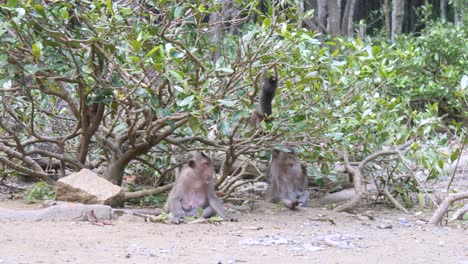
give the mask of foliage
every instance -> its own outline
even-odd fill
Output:
[[[256,1],[236,1],[239,18],[253,17],[220,36],[216,34],[235,20],[209,22],[224,7],[210,1],[153,1],[139,5],[120,5],[111,1],[29,2],[12,1],[1,5],[0,35],[4,41],[0,47],[0,100],[0,149],[12,157],[13,165],[0,153],[0,161],[7,166],[47,179],[47,175],[33,159],[36,155],[62,161],[71,169],[102,168],[104,177],[121,185],[124,174],[154,176],[153,186],[168,183],[181,152],[189,150],[203,150],[226,154],[216,184],[222,193],[229,193],[241,181],[253,177],[233,168],[235,160],[242,155],[250,157],[249,161],[267,162],[272,148],[279,148],[286,143],[297,147],[301,159],[319,169],[308,170],[311,177],[321,180],[324,176],[334,178],[343,147],[348,150],[352,161],[359,161],[380,150],[412,142],[397,159],[381,160],[366,168],[366,177],[393,184],[395,193],[420,192],[418,182],[406,177],[413,165],[421,170],[423,180],[437,179],[448,170],[447,161],[458,155],[441,155],[439,149],[452,138],[467,132],[463,125],[467,116],[466,29],[434,23],[418,37],[402,36],[395,45],[381,39],[357,39],[335,38],[321,43],[319,34],[299,26],[301,15],[293,6],[270,6],[265,10],[257,10]],[[261,124],[261,129],[252,128],[247,121],[251,112],[257,105],[263,70],[270,69],[277,64],[281,84],[274,99],[272,122]],[[163,203],[161,196],[146,196],[140,203]]]
[[[447,115],[449,121],[453,121],[456,128],[465,125],[468,117],[468,90],[466,82],[468,63],[468,45],[465,40],[468,36],[468,30],[464,27],[455,27],[451,24],[437,23],[431,23],[418,38],[408,36],[400,38],[396,46],[397,51],[395,55],[400,59],[397,70],[402,78],[396,79],[390,92],[394,96],[407,97],[414,108],[421,110],[429,104],[437,104],[440,116]]]
[[[25,199],[30,203],[34,203],[38,200],[54,199],[55,195],[53,188],[44,182],[41,181],[36,183],[30,188],[28,190],[26,193]]]
[[[159,194],[157,195],[147,195],[140,199],[133,199],[129,201],[130,203],[137,204],[141,206],[154,206],[162,208],[166,202],[167,196],[163,194]]]

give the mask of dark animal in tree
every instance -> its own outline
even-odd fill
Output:
[[[203,218],[208,218],[217,214],[225,219],[229,219],[227,213],[215,192],[213,178],[214,170],[212,160],[202,152],[196,152],[193,158],[179,168],[179,172],[172,189],[169,195],[165,210],[169,212],[169,218],[171,222],[177,224],[183,221],[183,218],[187,216],[192,217],[197,216],[201,209]]]
[[[274,65],[274,76],[268,77],[266,73],[266,68],[262,74],[264,76],[264,80],[260,97],[259,108],[255,109],[252,114],[250,121],[251,124],[256,126],[264,120],[264,119],[269,117],[272,113],[272,101],[275,93],[278,86],[278,75],[276,65]]]
[[[290,209],[294,209],[298,206],[306,206],[310,193],[306,189],[308,184],[306,167],[297,161],[295,150],[291,147],[287,147],[290,152],[286,152],[278,150],[273,151],[272,159],[267,173],[268,187],[266,191],[266,201],[283,204]]]

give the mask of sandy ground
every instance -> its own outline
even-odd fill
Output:
[[[124,217],[112,222],[112,225],[99,226],[86,222],[65,221],[61,222],[0,222],[0,263],[195,263],[426,263],[445,263],[468,264],[468,233],[466,221],[449,227],[429,226],[413,215],[407,215],[395,210],[368,208],[374,214],[374,221],[363,215],[353,215],[345,213],[337,213],[324,209],[308,208],[292,211],[269,204],[261,204],[251,213],[237,213],[238,222],[224,222],[215,225],[207,223],[172,225],[167,224],[146,222],[141,218],[132,216]],[[19,202],[1,201],[0,207],[15,208],[31,208]]]

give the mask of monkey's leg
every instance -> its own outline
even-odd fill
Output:
[[[209,218],[216,215],[216,211],[210,206],[209,206],[205,208],[202,215],[203,218]]]
[[[280,202],[283,204],[287,207],[291,209],[292,210],[293,210],[298,206],[299,202],[296,200],[292,200],[288,198],[282,198],[281,197]]]
[[[199,210],[199,208],[191,208],[189,209],[184,209],[185,215],[186,216],[190,217],[194,217],[198,216]]]
[[[306,207],[307,205],[308,200],[309,200],[310,193],[309,191],[306,191],[302,192],[298,192],[298,202],[300,207]]]

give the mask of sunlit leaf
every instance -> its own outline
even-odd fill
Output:
[[[185,106],[186,106],[192,103],[195,97],[193,96],[195,95],[191,95],[187,97],[182,100],[182,101],[177,104],[182,107]]]
[[[66,20],[68,20],[70,16],[69,15],[67,8],[62,8],[61,11],[61,17]]]
[[[375,56],[379,54],[381,50],[381,47],[377,46],[373,46],[372,49],[372,54]]]
[[[31,51],[33,55],[37,58],[39,58],[41,55],[42,47],[42,43],[38,42],[37,42],[33,44],[32,47]]]
[[[220,124],[219,125],[219,130],[222,135],[227,136],[231,134],[231,126],[229,122],[225,120],[221,120]]]
[[[224,106],[228,107],[232,107],[236,105],[236,102],[234,101],[219,99],[218,102],[219,103]]]
[[[271,21],[270,18],[266,17],[267,18],[264,18],[262,22],[262,26],[264,29],[269,27],[271,25]]]
[[[231,68],[223,67],[219,68],[218,68],[214,71],[221,72],[229,73],[230,74],[234,72],[235,71]]]
[[[113,5],[112,4],[112,0],[106,0],[106,4],[109,11],[111,15],[114,15]]]
[[[171,75],[175,77],[179,82],[183,82],[184,80],[185,73],[184,73],[180,71],[172,70],[168,71],[172,74]]]
[[[184,6],[181,5],[181,6],[176,7],[174,11],[174,18],[179,18],[182,14],[183,9],[184,11]]]

